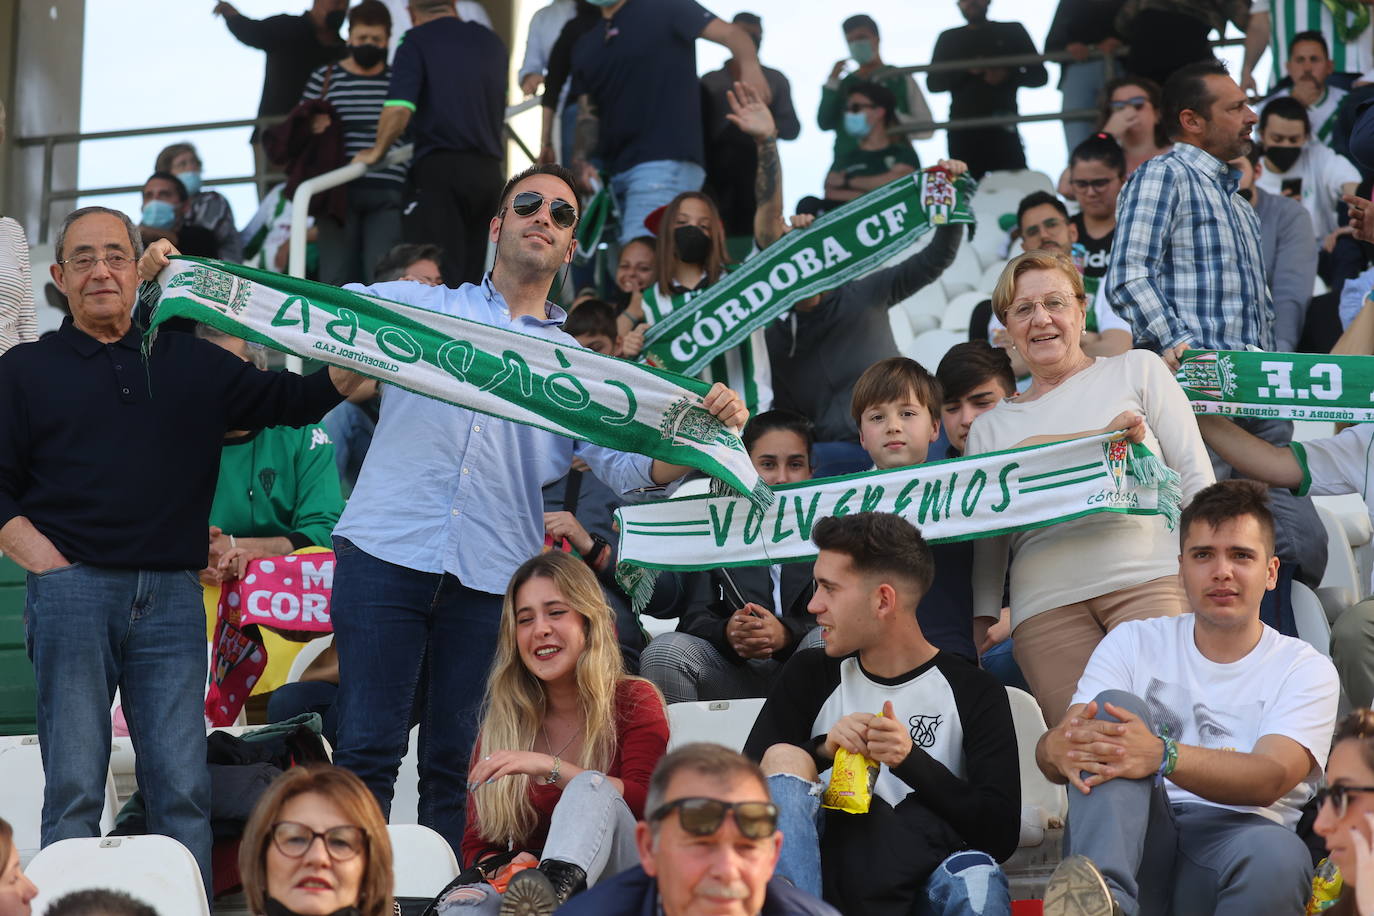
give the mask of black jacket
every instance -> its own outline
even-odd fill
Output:
[[[656,916],[662,912],[656,881],[645,873],[642,867],[636,866],[598,884],[591,889],[575,896],[558,910],[559,916]],[[769,882],[764,903],[758,916],[839,916],[839,911],[828,904],[794,887],[784,880],[775,878]]]
[[[679,620],[677,630],[709,641],[726,660],[739,665],[746,661],[733,650],[724,632],[729,619],[737,609],[723,577],[727,572],[745,600],[771,610],[775,604],[769,567],[740,567],[731,569],[687,574],[683,576],[687,605]],[[814,617],[805,609],[814,593],[813,567],[811,563],[781,563],[781,621],[791,636],[789,647],[772,657],[781,662],[789,658],[801,640],[815,625]]]

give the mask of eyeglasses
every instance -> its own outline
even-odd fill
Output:
[[[1109,108],[1114,111],[1119,111],[1129,106],[1137,110],[1141,110],[1149,101],[1148,96],[1140,95],[1121,100],[1114,100],[1109,103]]]
[[[1056,217],[1047,219],[1039,224],[1033,224],[1026,227],[1023,231],[1023,235],[1028,238],[1035,238],[1039,236],[1042,231],[1053,231],[1067,224],[1064,219]]]
[[[547,199],[540,193],[533,191],[522,191],[515,195],[510,205],[516,214],[523,217],[528,217],[536,214]],[[557,226],[566,229],[575,225],[578,219],[576,208],[568,202],[560,198],[554,198],[548,201],[550,217]]]
[[[655,822],[664,819],[676,808],[681,829],[694,836],[710,836],[720,829],[727,812],[733,811],[736,825],[744,836],[751,839],[762,839],[772,836],[777,830],[778,808],[769,802],[741,802],[731,803],[707,797],[687,797],[674,800],[661,806],[650,815],[649,820]]]
[[[1374,793],[1374,786],[1356,786],[1340,784],[1320,788],[1315,795],[1318,810],[1330,799],[1338,819],[1346,815],[1351,793]]]
[[[135,259],[127,255],[115,253],[100,258],[90,254],[82,254],[66,260],[58,260],[58,264],[69,267],[74,273],[81,274],[88,273],[93,270],[96,264],[103,261],[111,271],[120,271],[131,268],[135,263]]]
[[[850,113],[858,113],[877,107],[870,103],[861,103],[855,102],[849,104],[846,110]]]
[[[365,850],[367,843],[367,833],[363,828],[347,825],[333,827],[323,832],[317,832],[300,823],[285,821],[273,824],[271,835],[274,845],[281,854],[290,858],[302,858],[317,838],[323,839],[326,852],[333,861],[340,862],[352,859]]]
[[[1037,306],[1042,306],[1049,315],[1056,316],[1068,310],[1074,301],[1057,296],[1051,296],[1041,300],[1027,300],[1015,303],[1008,309],[1008,317],[1018,322],[1027,322],[1034,316]]]
[[[1097,179],[1085,180],[1076,179],[1069,181],[1076,191],[1088,191],[1101,192],[1115,179],[1109,178],[1099,178]]]

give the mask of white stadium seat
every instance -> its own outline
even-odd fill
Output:
[[[939,277],[947,297],[951,298],[975,288],[984,269],[974,249],[966,243],[962,243],[953,262]]]
[[[1035,748],[1040,737],[1047,729],[1039,705],[1028,692],[1008,686],[1007,691],[1017,742],[1021,785],[1022,817],[1021,846],[1037,846],[1043,839],[1043,832],[1046,828],[1062,826],[1067,813],[1067,796],[1065,786],[1053,784],[1044,777],[1035,761]]]
[[[913,336],[938,327],[944,311],[948,304],[948,298],[940,284],[934,282],[924,287],[906,299],[891,308],[890,313],[900,312],[906,316]]]
[[[418,824],[418,725],[409,730],[408,749],[400,764],[394,789],[389,821],[390,824]]]
[[[1330,627],[1326,612],[1315,592],[1300,581],[1293,581],[1291,585],[1290,598],[1298,637],[1307,642],[1325,656],[1330,657]]]
[[[316,660],[334,642],[332,633],[308,641],[295,657],[289,670],[285,683],[297,683],[310,664]]]
[[[888,313],[889,322],[894,342],[899,352],[904,352],[914,341],[915,335],[912,329],[911,322],[906,312],[900,308],[891,308]]]
[[[145,903],[164,916],[209,916],[210,912],[199,869],[193,855],[175,839],[157,835],[62,840],[44,849],[27,866],[27,874],[40,890],[33,904],[33,912],[41,916],[52,902],[70,892],[88,889],[111,889],[125,892]]]
[[[1018,195],[1018,199],[1037,191],[1044,191],[1052,194],[1056,194],[1056,183],[1051,177],[1040,171],[1026,169],[988,172],[979,182],[978,193],[1014,192]]]
[[[905,355],[916,361],[929,371],[934,373],[944,355],[953,346],[967,339],[967,335],[941,329],[935,329],[919,335]]]
[[[394,893],[397,897],[432,898],[459,874],[460,868],[452,849],[439,833],[428,827],[416,824],[393,824],[388,827],[393,853]]]
[[[1339,615],[1358,601],[1363,595],[1365,583],[1361,582],[1354,555],[1346,529],[1334,512],[1324,506],[1316,505],[1317,511],[1327,535],[1327,562],[1324,574],[1317,591],[1329,621],[1333,624]]]
[[[978,304],[988,298],[986,294],[976,291],[969,291],[961,294],[950,301],[942,317],[941,326],[942,330],[958,332],[964,335],[966,340],[972,312]]]
[[[669,750],[694,742],[712,742],[741,752],[764,701],[763,697],[747,699],[672,703],[668,707],[670,731]]]
[[[41,844],[41,818],[45,781],[39,742],[36,736],[0,737],[0,814],[13,828],[13,842],[24,861],[36,853]],[[113,829],[118,808],[114,782],[107,769],[105,800],[99,824],[102,834]]]

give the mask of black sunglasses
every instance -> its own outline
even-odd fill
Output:
[[[1315,794],[1315,798],[1319,811],[1328,799],[1332,802],[1335,811],[1338,818],[1343,818],[1347,812],[1350,795],[1356,793],[1374,793],[1374,786],[1356,786],[1340,784],[1320,788]]]
[[[546,199],[541,193],[533,191],[521,191],[515,195],[509,207],[519,216],[528,217],[538,212]],[[578,219],[576,208],[570,203],[560,198],[549,199],[549,211],[553,222],[561,228],[567,229],[575,225]]]
[[[686,797],[666,803],[654,811],[648,820],[656,822],[668,816],[673,810],[677,810],[680,824],[684,831],[694,836],[708,836],[713,834],[722,826],[727,812],[733,811],[736,825],[743,835],[751,839],[764,839],[773,835],[777,830],[778,808],[769,802],[741,802],[731,803],[705,797]]]

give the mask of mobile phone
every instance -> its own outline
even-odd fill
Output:
[[[1281,185],[1281,193],[1285,195],[1300,198],[1302,193],[1302,178],[1300,177],[1282,179]]]
[[[743,611],[748,603],[744,598],[738,587],[726,569],[722,568],[719,571],[723,581],[722,591],[723,597],[733,605],[735,611]]]

